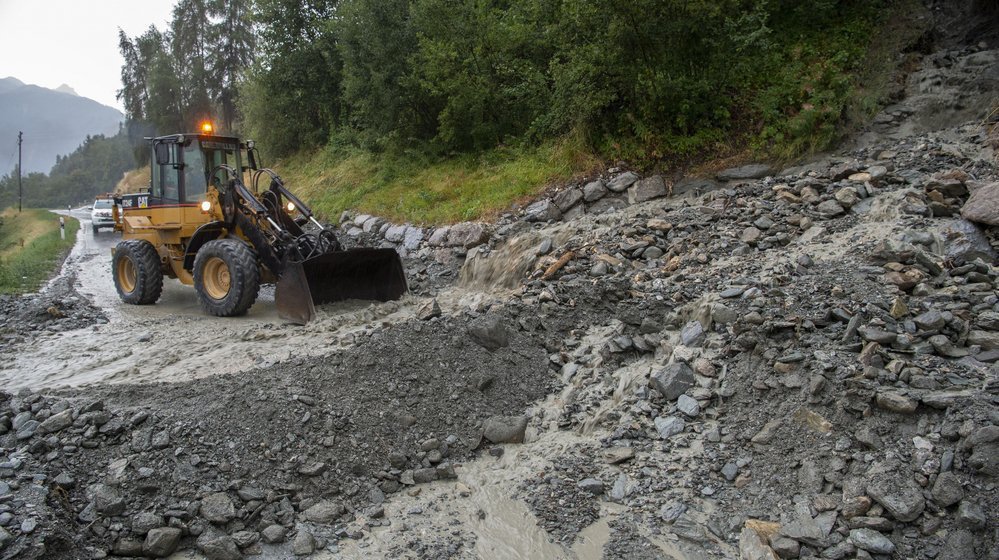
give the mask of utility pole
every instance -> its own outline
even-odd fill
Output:
[[[18,137],[18,189],[19,193],[18,208],[18,213],[21,213],[22,207],[22,173],[21,169],[22,163],[22,140],[23,132],[19,130]]]

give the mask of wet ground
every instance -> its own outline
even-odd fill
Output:
[[[177,381],[239,371],[268,365],[295,357],[327,354],[339,346],[348,345],[371,324],[399,321],[412,316],[422,299],[410,295],[398,302],[378,303],[351,301],[321,306],[317,311],[318,319],[304,327],[284,323],[278,316],[273,300],[273,286],[263,286],[256,303],[244,317],[220,319],[205,314],[199,306],[195,291],[177,280],[166,278],[161,299],[154,306],[134,306],[123,304],[118,297],[111,274],[111,248],[121,240],[121,234],[103,228],[97,235],[92,233],[88,211],[77,209],[71,214],[82,222],[78,241],[64,265],[62,274],[76,277],[78,293],[88,298],[108,316],[109,322],[81,331],[42,334],[31,346],[0,357],[0,383],[9,390],[77,386],[97,382],[130,383],[153,381]]]

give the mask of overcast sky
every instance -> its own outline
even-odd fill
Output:
[[[0,78],[11,76],[27,83],[54,89],[64,83],[69,85],[80,95],[122,110],[122,106],[115,98],[117,90],[121,88],[120,73],[123,62],[118,50],[118,27],[133,38],[153,24],[163,31],[169,21],[174,0],[0,0]]]

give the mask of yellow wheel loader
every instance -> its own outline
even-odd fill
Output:
[[[154,304],[161,295],[164,276],[178,279],[181,283],[194,286],[202,308],[211,315],[226,317],[244,314],[255,302],[261,283],[275,283],[275,303],[281,319],[304,325],[314,318],[316,304],[351,299],[387,301],[401,297],[408,290],[401,260],[394,249],[343,249],[333,231],[316,219],[311,210],[288,190],[279,176],[271,170],[257,167],[258,156],[252,141],[241,142],[239,138],[213,135],[208,125],[200,133],[178,134],[147,139],[151,150],[151,184],[145,192],[116,195],[113,213],[115,231],[122,231],[123,239],[112,251],[112,272],[116,288],[123,302],[139,305]]]

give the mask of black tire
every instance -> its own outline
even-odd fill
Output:
[[[99,227],[95,225],[92,226],[93,235],[96,236],[98,235],[99,231]]]
[[[194,262],[194,283],[202,308],[208,313],[215,316],[226,317],[242,315],[253,305],[259,292],[260,280],[260,272],[256,256],[249,246],[237,239],[217,239],[205,243],[197,252]]]
[[[147,241],[138,239],[132,239],[123,241],[117,245],[112,261],[112,270],[115,286],[121,299],[126,303],[137,305],[145,305],[154,304],[159,298],[162,292],[163,282],[163,275],[160,258],[152,244]]]

